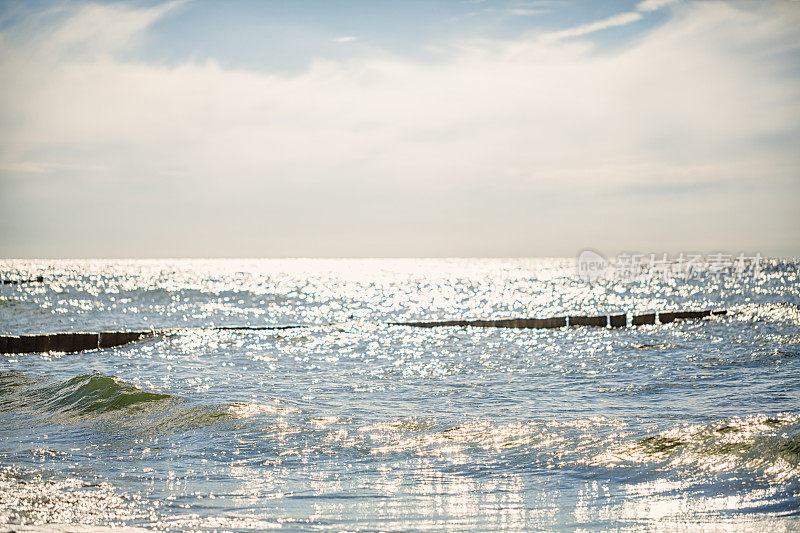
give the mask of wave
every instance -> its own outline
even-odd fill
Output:
[[[733,418],[706,425],[684,425],[614,448],[594,458],[593,464],[610,466],[619,464],[648,463],[667,468],[687,468],[691,470],[715,473],[745,471],[753,476],[772,481],[783,481],[800,478],[800,417],[792,415],[766,416],[761,414],[738,418]]]
[[[43,387],[32,395],[39,399],[51,410],[67,410],[81,413],[108,412],[132,407],[151,402],[157,402],[174,398],[170,395],[146,391],[111,376],[107,376],[99,373],[91,373],[77,376],[65,382]]]
[[[197,404],[181,397],[154,391],[149,391],[115,377],[96,372],[79,375],[65,381],[51,382],[16,371],[0,371],[0,416],[6,425],[30,427],[41,424],[56,423],[62,424],[83,423],[114,424],[131,433],[168,432],[190,430],[225,423],[234,430],[242,426],[253,410],[252,406],[238,403],[214,405]],[[7,412],[11,417],[1,417]]]
[[[20,372],[8,371],[0,373],[0,411],[39,415],[40,420],[62,421],[66,419],[80,420],[88,417],[107,416],[142,415],[146,410],[163,411],[185,402],[182,399],[171,395],[153,391],[148,391],[115,377],[96,372],[79,375],[65,381],[47,382],[41,378],[35,378]]]
[[[174,396],[145,390],[112,376],[107,376],[97,372],[75,376],[67,381],[41,385],[41,381],[19,372],[8,371],[0,373],[0,410],[14,410],[21,408],[43,412],[86,414],[111,412],[135,408],[149,403],[176,400]]]
[[[739,320],[745,322],[776,322],[790,324],[800,325],[800,305],[790,302],[782,302],[778,303],[773,303],[745,304],[732,309],[730,315]]]

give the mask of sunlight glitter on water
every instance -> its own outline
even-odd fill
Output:
[[[74,354],[16,354],[0,358],[0,461],[25,482],[8,477],[6,494],[18,499],[20,512],[3,503],[0,521],[17,524],[73,523],[178,529],[389,530],[720,529],[747,526],[789,527],[800,491],[798,464],[800,331],[797,262],[784,262],[763,284],[676,283],[587,285],[575,278],[571,260],[467,260],[193,261],[108,261],[13,262],[21,276],[45,272],[46,282],[0,293],[0,329],[9,332],[166,327],[175,329],[125,346]],[[419,329],[385,324],[406,319],[515,317],[693,307],[731,308],[729,316],[618,329],[572,327],[547,330],[454,327]],[[279,330],[214,330],[211,325],[312,324],[307,328]],[[48,502],[36,507],[36,491],[48,494]],[[70,505],[87,511],[70,516]]]

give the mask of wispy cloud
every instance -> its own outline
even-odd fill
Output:
[[[677,2],[677,0],[643,0],[637,4],[636,9],[639,11],[646,12],[658,10],[668,6]]]
[[[541,14],[548,12],[548,10],[543,9],[521,8],[513,8],[508,10],[508,13],[518,16],[533,16]]]
[[[566,29],[546,33],[541,36],[542,40],[551,41],[559,40],[587,35],[603,30],[627,25],[641,20],[643,17],[642,13],[655,11],[676,3],[676,0],[643,0],[636,5],[636,10],[620,13],[600,20]]]
[[[345,43],[352,42],[357,40],[357,37],[353,36],[342,36],[334,39],[333,40],[334,42],[341,43]]]
[[[554,41],[587,35],[599,31],[615,27],[623,26],[642,19],[642,14],[635,12],[625,12],[597,21],[566,29],[542,34],[541,37],[543,41]]]

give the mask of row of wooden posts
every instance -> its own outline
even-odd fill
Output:
[[[556,328],[572,326],[617,327],[623,327],[628,325],[628,314],[616,314],[614,315],[586,316],[568,316],[548,318],[527,318],[492,320],[460,320],[417,322],[395,322],[390,324],[420,327],[459,326],[483,327],[522,328]],[[681,319],[697,319],[715,315],[724,315],[728,312],[724,310],[704,311],[674,311],[631,315],[630,325],[666,324]]]
[[[113,347],[129,343],[148,335],[167,332],[170,330],[138,331],[85,333],[81,332],[13,336],[0,336],[0,353],[5,354],[58,352],[68,353]],[[575,326],[587,326],[616,328],[628,326],[628,314],[623,314],[593,316],[569,316],[549,318],[526,318],[491,320],[459,320],[416,322],[394,322],[389,325],[430,328],[447,326],[464,327],[527,328],[557,328]],[[675,311],[634,315],[630,317],[630,325],[666,324],[681,319],[694,319],[727,314],[724,310],[706,311]],[[220,330],[252,330],[285,329],[304,327],[296,324],[286,326],[225,326],[214,328]]]
[[[0,336],[0,353],[34,353],[57,352],[70,353],[110,347],[126,344],[151,333],[150,331],[139,331],[135,332],[104,332],[92,333],[76,332],[12,336]]]
[[[30,283],[44,283],[44,277],[40,275],[33,279],[4,279],[0,280],[0,285],[14,285]]]

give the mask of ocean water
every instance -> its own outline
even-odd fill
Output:
[[[46,278],[44,283],[2,287],[0,294],[0,333],[166,329],[130,345],[81,353],[0,355],[0,529],[137,528],[163,530],[280,531],[797,530],[800,519],[800,261],[768,260],[757,279],[729,276],[584,283],[570,259],[488,260],[299,260],[0,261],[3,278]],[[728,316],[618,329],[580,327],[538,330],[450,327],[427,329],[387,325],[394,320],[533,317],[672,309],[729,309]],[[218,330],[217,326],[304,325],[309,327],[283,330]]]

